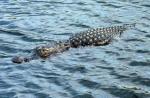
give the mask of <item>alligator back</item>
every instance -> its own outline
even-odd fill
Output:
[[[63,52],[69,49],[70,48],[70,44],[65,41],[58,41],[60,42],[56,42],[52,44],[53,43],[46,44],[48,45],[40,46],[35,48],[35,54],[40,57],[42,58],[46,58],[51,55],[55,55],[54,54]]]
[[[108,44],[115,36],[120,35],[124,32],[122,31],[124,31],[135,26],[135,24],[125,24],[121,26],[116,26],[101,28],[90,29],[86,31],[78,33],[77,33],[69,38],[70,43],[71,47],[75,48],[81,46],[93,45],[97,46],[104,45]]]

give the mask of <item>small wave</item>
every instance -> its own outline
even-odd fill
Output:
[[[146,53],[150,54],[150,51],[148,50],[136,50],[137,53]]]
[[[70,24],[68,25],[78,27],[85,28],[90,28],[90,26],[82,24],[76,24],[78,23],[74,24]]]
[[[86,94],[82,94],[72,97],[75,98],[94,98],[94,96],[91,96],[93,95],[86,93],[88,94],[84,93]],[[102,98],[102,97],[101,96],[101,98]]]
[[[112,4],[106,4],[103,6],[107,6],[113,8],[120,8],[123,7],[118,5]]]
[[[86,87],[94,89],[95,88],[97,88],[101,85],[99,83],[89,80],[85,79],[82,79],[78,80],[80,84],[81,84]]]
[[[131,38],[133,39],[127,39],[124,41],[129,42],[146,42],[144,40],[135,38]]]
[[[21,33],[21,31],[8,29],[0,28],[0,33],[2,33],[10,35],[23,36],[25,34]]]
[[[105,51],[107,55],[108,54],[118,56],[120,56],[120,54],[116,52],[110,51]]]
[[[148,35],[146,35],[144,36],[149,38],[150,38],[150,37],[149,33]]]
[[[143,4],[142,6],[146,7],[150,7],[150,5],[148,4]]]
[[[128,64],[131,66],[150,66],[150,62],[148,61],[143,62],[145,61],[133,61]]]

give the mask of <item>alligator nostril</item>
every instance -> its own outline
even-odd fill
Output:
[[[24,58],[24,62],[29,62],[30,60],[30,58],[26,57]]]
[[[13,63],[22,63],[24,60],[24,58],[20,56],[15,56],[17,57],[13,57],[12,60]]]

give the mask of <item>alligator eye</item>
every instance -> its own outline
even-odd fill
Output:
[[[44,51],[49,51],[51,49],[45,48],[44,47]]]

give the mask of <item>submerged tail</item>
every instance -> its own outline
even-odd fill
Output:
[[[135,28],[136,23],[131,23],[133,24],[123,24],[123,28],[126,29],[131,29]]]
[[[131,23],[133,24],[124,24],[121,26],[122,32],[119,32],[119,36],[121,36],[123,32],[130,29],[134,29],[136,25],[136,23]]]

